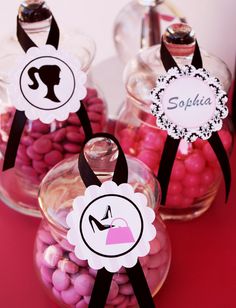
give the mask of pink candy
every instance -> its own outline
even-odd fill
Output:
[[[194,203],[198,203],[198,198],[202,198],[213,185],[218,181],[217,176],[219,173],[219,165],[216,156],[208,142],[200,139],[191,144],[183,141],[180,144],[173,167],[167,194],[166,207],[173,208],[185,208],[193,206]],[[144,162],[156,175],[157,175],[166,136],[167,133],[154,127],[143,124],[139,127],[122,127],[120,122],[119,124],[121,127],[117,134],[119,140],[125,153],[132,155]],[[219,133],[223,144],[226,150],[230,151],[232,144],[232,138],[229,132],[223,129]],[[147,122],[154,126],[153,119],[154,117],[148,117]]]
[[[45,229],[47,225],[43,224],[38,232],[36,243],[36,263],[43,283],[57,300],[64,306],[80,308],[88,307],[93,289],[97,271],[89,268],[87,261],[79,260],[74,253],[66,249],[65,239],[60,241],[63,245],[63,247],[56,243],[51,244],[52,238],[50,231]],[[156,219],[154,223],[157,228],[157,237],[150,243],[151,249],[148,256],[140,258],[140,262],[152,292],[162,283],[167,271],[170,258],[170,251],[168,254],[169,244],[168,239],[160,220]],[[108,296],[105,308],[132,307],[137,306],[137,301],[131,284],[125,269],[123,267],[119,272],[114,274]]]
[[[41,180],[52,167],[63,159],[68,157],[70,155],[79,153],[84,140],[84,133],[79,119],[76,114],[70,114],[69,118],[66,121],[60,122],[55,121],[52,125],[43,124],[40,120],[28,121],[24,130],[20,143],[16,161],[16,165],[22,172],[24,177],[28,177],[31,182],[35,184],[39,184]],[[106,123],[106,108],[104,102],[99,98],[96,89],[87,89],[88,91],[87,97],[84,100],[84,104],[87,110],[94,132],[104,131],[104,127]],[[7,113],[2,115],[0,119],[1,123],[1,128],[9,135],[11,120],[14,115],[14,110],[13,108]],[[4,146],[3,151],[5,151],[6,144],[0,139],[0,145]]]

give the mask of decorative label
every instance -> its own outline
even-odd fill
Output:
[[[67,235],[68,241],[75,246],[75,253],[78,258],[83,260],[87,260],[91,268],[100,269],[104,267],[111,272],[117,272],[122,266],[130,268],[134,266],[137,262],[138,258],[148,254],[150,249],[149,242],[155,237],[156,233],[155,227],[152,224],[155,218],[155,214],[153,210],[147,206],[147,200],[144,194],[135,192],[132,186],[126,183],[118,186],[114,181],[108,181],[103,183],[101,187],[94,185],[88,187],[85,192],[85,196],[80,196],[75,199],[73,205],[73,210],[67,217],[67,223],[70,229]]]
[[[13,104],[19,111],[25,111],[26,117],[31,120],[39,119],[44,123],[50,123],[54,120],[64,121],[68,117],[70,112],[74,113],[80,109],[80,100],[86,96],[86,89],[84,85],[86,81],[86,74],[81,70],[81,66],[78,60],[73,58],[65,53],[57,50],[51,45],[46,45],[41,47],[33,47],[28,50],[21,62],[15,70],[13,75],[11,84],[9,88],[9,93]]]
[[[157,117],[157,124],[162,130],[167,130],[169,135],[176,139],[182,138],[189,142],[193,142],[199,137],[205,140],[211,137],[212,132],[220,130],[223,124],[222,119],[228,115],[228,109],[226,105],[228,99],[225,91],[222,90],[219,80],[214,77],[210,77],[209,73],[204,69],[197,69],[193,66],[186,65],[180,69],[176,67],[170,69],[165,76],[160,76],[157,81],[156,87],[151,92],[151,98],[153,102],[151,109],[153,115]]]

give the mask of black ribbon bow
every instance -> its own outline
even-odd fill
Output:
[[[132,268],[125,268],[128,275],[140,307],[143,308],[155,308],[155,307],[148,285],[141,266],[138,260],[136,265]],[[89,306],[89,308],[101,308],[105,307],[106,302],[110,287],[112,281],[113,273],[109,272],[104,268],[98,270]],[[118,148],[119,153],[116,164],[112,180],[118,185],[123,183],[127,183],[128,179],[128,168],[126,159],[121,147],[117,139],[113,136],[107,133],[98,133],[94,134],[92,138],[103,137],[108,138],[115,142]],[[86,187],[92,185],[96,185],[101,186],[102,184],[93,171],[87,161],[84,154],[84,147],[79,156],[78,165],[81,177]]]
[[[24,111],[16,110],[14,116],[10,132],[6,150],[3,165],[3,171],[7,170],[14,167],[18,149],[20,141],[27,119]],[[31,39],[22,27],[20,23],[19,17],[17,17],[17,37],[20,44],[24,51],[26,52],[32,47],[38,47]],[[88,139],[92,136],[92,129],[90,121],[86,110],[84,106],[82,101],[80,101],[81,107],[76,113],[79,118],[85,134],[85,138]],[[54,17],[52,16],[51,20],[51,24],[46,44],[51,45],[58,49],[60,34],[58,26]]]
[[[172,170],[175,159],[179,145],[181,139],[174,139],[168,135],[167,136],[161,159],[157,177],[159,181],[162,191],[162,195],[161,204],[164,205],[166,201],[167,193]],[[226,197],[227,202],[230,190],[231,180],[231,172],[230,165],[227,154],[219,136],[217,132],[213,132],[211,137],[208,140],[208,141],[216,155],[221,167],[223,173],[225,185]],[[167,48],[165,44],[162,39],[160,54],[162,62],[166,71],[173,67],[179,67]],[[203,66],[201,54],[197,41],[196,41],[194,54],[193,56],[191,65],[192,65],[197,69],[202,68]]]

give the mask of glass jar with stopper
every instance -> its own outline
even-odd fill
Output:
[[[150,92],[155,86],[158,77],[166,73],[160,57],[160,44],[146,49],[141,52],[127,64],[124,74],[124,78],[127,94],[126,100],[118,117],[116,128],[116,135],[120,142],[125,152],[141,160],[145,163],[157,174],[167,132],[158,128],[156,124],[156,119],[150,112],[151,103],[150,96]],[[212,203],[217,193],[221,179],[221,174],[217,158],[207,141],[198,138],[194,143],[188,143],[182,140],[179,147],[173,168],[167,195],[166,206],[162,207],[160,211],[165,218],[186,220],[197,217],[206,211]],[[180,67],[191,63],[192,58],[195,47],[195,34],[191,27],[186,24],[175,24],[168,27],[163,37],[164,42],[166,46],[179,66]],[[201,49],[201,53],[203,62],[203,66],[212,76],[216,76],[220,81],[225,91],[228,92],[231,81],[231,75],[225,63],[218,58]],[[233,144],[230,122],[225,119],[223,128],[219,132],[220,137],[225,148],[229,155]]]
[[[71,113],[66,121],[55,121],[50,124],[44,124],[39,120],[27,121],[18,149],[15,167],[4,172],[1,172],[0,179],[0,198],[10,207],[24,214],[35,216],[40,216],[37,198],[39,184],[47,172],[57,163],[63,159],[79,153],[84,139],[84,133],[80,121],[75,114]],[[24,55],[24,51],[21,47],[16,37],[12,36],[8,40],[3,42],[0,54],[0,95],[1,99],[0,108],[0,121],[1,125],[0,138],[1,164],[1,169],[12,122],[15,111],[7,90],[11,73],[18,60],[19,56]],[[33,42],[38,46],[43,46],[48,36],[52,20],[52,13],[44,1],[34,0],[29,1],[24,1],[20,6],[18,14],[18,18],[20,25]],[[60,33],[59,48],[69,53],[79,60],[82,71],[87,72],[94,58],[95,52],[95,44],[91,39],[83,35],[77,31],[74,31],[70,34],[64,33]],[[87,95],[83,102],[88,114],[94,132],[104,131],[107,121],[107,110],[105,101],[93,85],[88,79],[87,86]],[[45,72],[36,69],[28,73],[31,80],[33,89],[39,89],[41,86],[45,88],[48,87],[48,97],[58,102],[55,91],[49,91],[52,90],[45,77]],[[53,85],[56,87],[60,81],[60,76],[58,75]],[[59,74],[58,70],[54,73]]]
[[[122,61],[125,63],[137,54],[140,49],[152,46],[160,43],[162,33],[164,32],[168,25],[181,21],[185,23],[185,19],[174,6],[170,1],[160,0],[132,0],[122,9],[115,20],[114,31],[114,41],[117,52]]]
[[[78,259],[75,254],[74,247],[67,241],[68,223],[68,215],[73,209],[73,200],[79,196],[83,196],[86,188],[78,168],[78,158],[73,157],[67,159],[53,167],[43,180],[40,187],[39,200],[40,206],[43,216],[43,220],[37,233],[35,245],[35,262],[38,274],[44,286],[59,304],[68,307],[88,307],[97,271],[90,267],[87,261]],[[128,183],[133,187],[135,192],[143,193],[147,197],[148,206],[155,210],[156,216],[154,223],[157,232],[155,237],[150,243],[150,251],[148,255],[139,259],[153,297],[161,287],[167,275],[170,263],[171,253],[169,240],[166,229],[158,213],[160,194],[159,186],[155,177],[143,163],[127,155],[128,171]],[[96,137],[87,142],[84,149],[84,155],[90,167],[101,182],[103,183],[112,179],[118,156],[118,149],[114,141],[107,137]],[[137,302],[124,267],[119,272],[114,274],[108,296],[106,307],[137,307]],[[117,213],[113,213],[115,208],[111,205],[104,208],[105,212],[95,217],[90,217],[90,222],[93,232],[105,232],[114,221]]]

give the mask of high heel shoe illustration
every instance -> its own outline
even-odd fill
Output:
[[[94,233],[95,233],[94,226],[93,224],[94,222],[99,231],[103,231],[113,227],[114,226],[109,225],[105,225],[101,224],[98,220],[91,215],[89,215],[89,221]]]
[[[109,218],[109,214],[110,214],[110,218],[112,218],[112,213],[110,205],[108,205],[106,211],[106,212],[104,216],[101,220],[105,220]]]

